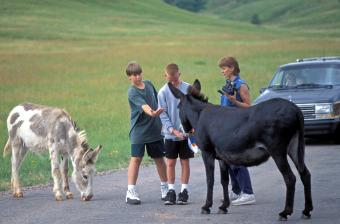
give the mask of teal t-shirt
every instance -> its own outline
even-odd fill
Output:
[[[131,144],[137,144],[148,143],[161,140],[164,138],[161,134],[161,121],[159,117],[152,117],[143,112],[142,105],[148,104],[153,110],[157,110],[158,105],[157,98],[157,93],[154,87],[150,81],[146,80],[142,82],[146,85],[144,89],[140,89],[134,86],[130,86],[128,90],[128,99],[131,111],[130,124],[130,130],[129,135]]]

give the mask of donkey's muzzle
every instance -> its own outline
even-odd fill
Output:
[[[90,194],[86,196],[84,194],[81,198],[82,201],[89,201],[93,198],[93,194]]]

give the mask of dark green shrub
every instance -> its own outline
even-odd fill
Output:
[[[260,25],[261,23],[261,22],[257,14],[254,14],[251,19],[251,23],[256,25]]]

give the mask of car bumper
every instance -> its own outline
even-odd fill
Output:
[[[305,134],[306,136],[325,135],[330,135],[334,134],[339,130],[340,124],[340,119],[338,118],[334,119],[320,120],[306,120],[305,123]]]

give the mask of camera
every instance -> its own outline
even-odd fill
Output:
[[[234,95],[235,91],[235,89],[233,81],[229,80],[226,80],[226,84],[222,87],[222,90],[219,90],[217,91],[223,95],[226,94],[230,95]]]

